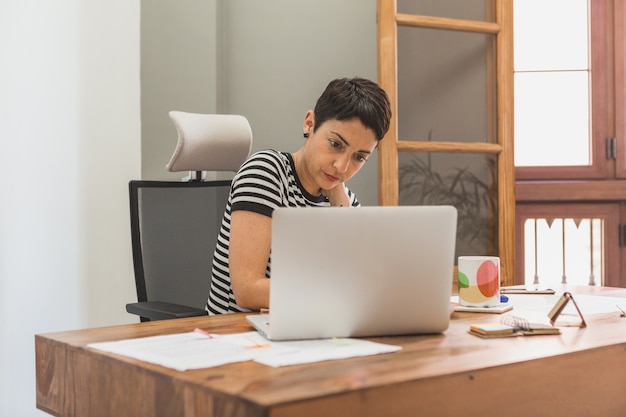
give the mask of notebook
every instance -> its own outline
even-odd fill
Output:
[[[456,236],[457,212],[453,206],[376,206],[356,208],[279,208],[274,211],[272,225],[270,300],[270,314],[250,315],[246,318],[262,335],[271,340],[290,340],[341,337],[353,337],[440,333],[446,330],[449,324]]]

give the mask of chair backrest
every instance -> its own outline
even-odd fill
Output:
[[[166,168],[169,171],[175,172],[186,171],[225,171],[236,172],[250,153],[252,144],[252,134],[250,125],[244,116],[228,114],[201,114],[176,111],[170,111],[169,115],[177,130],[178,136],[176,148]]]
[[[129,181],[133,260],[138,301],[162,301],[204,309],[209,292],[212,258],[226,203],[230,186],[230,180],[220,181],[170,182],[166,181]]]

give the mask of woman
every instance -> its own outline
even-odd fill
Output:
[[[292,154],[269,150],[257,152],[244,163],[234,178],[213,260],[212,276],[207,308],[210,315],[254,310],[269,307],[269,292],[271,232],[272,211],[278,207],[315,207],[332,206],[355,207],[360,205],[356,197],[345,185],[363,166],[388,130],[391,115],[389,97],[377,84],[369,80],[357,77],[332,80],[316,103],[315,109],[306,112],[303,125],[304,145]]]

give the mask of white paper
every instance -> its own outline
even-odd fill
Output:
[[[626,311],[626,299],[618,297],[614,297],[591,295],[573,295],[574,300],[580,309],[583,315],[602,314],[616,312],[622,313],[622,310]],[[574,304],[570,302],[565,308],[563,314],[577,315]]]
[[[393,352],[401,349],[401,347],[377,343],[359,339],[343,338],[285,342],[271,342],[264,338],[257,332],[250,332],[225,335],[210,334],[199,332],[188,332],[188,333],[164,335],[116,341],[89,344],[88,347],[137,359],[182,371],[186,370],[212,367],[230,363],[252,360],[274,367]]]
[[[578,295],[574,294],[573,298],[580,309],[583,316],[596,314],[619,313],[626,310],[626,298],[591,295]],[[553,295],[537,294],[506,294],[509,299],[507,304],[511,304],[517,309],[539,313],[543,313],[548,314],[562,295],[557,293]],[[562,313],[564,315],[572,315],[577,316],[578,314],[573,303],[569,302]],[[450,301],[458,304],[458,297],[452,296]]]
[[[361,339],[345,338],[335,338],[331,339],[324,339],[300,341],[282,342],[271,342],[276,349],[271,349],[266,352],[261,352],[254,360],[269,366],[276,367],[330,360],[395,352],[401,349],[401,347],[392,345],[383,344]]]

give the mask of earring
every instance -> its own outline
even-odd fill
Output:
[[[308,138],[309,137],[309,133],[304,132],[303,135],[304,138]]]

